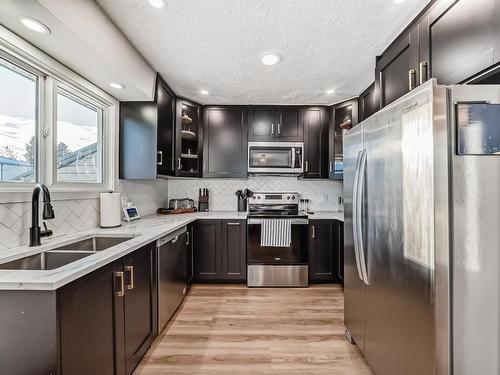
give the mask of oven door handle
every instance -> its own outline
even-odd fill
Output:
[[[309,219],[305,218],[297,218],[295,219],[289,219],[291,220],[291,224],[294,225],[298,224],[299,225],[308,225],[309,223]],[[262,224],[264,220],[274,220],[272,219],[248,219],[247,222],[249,224],[255,224],[260,225]]]

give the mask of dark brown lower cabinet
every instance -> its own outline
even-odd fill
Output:
[[[126,374],[131,374],[142,358],[152,343],[155,337],[157,329],[156,279],[156,263],[155,244],[151,244],[132,253],[123,258],[125,290],[125,294],[123,299],[124,321],[125,354]]]
[[[157,329],[156,267],[155,244],[152,243],[59,289],[57,293],[57,298],[60,334],[60,373],[73,375],[104,374],[116,375],[131,374],[155,338]]]
[[[340,284],[344,285],[344,223],[340,221],[335,221],[336,232],[337,232],[336,236],[337,258],[338,260],[337,265],[337,269],[338,279]]]
[[[114,297],[115,292],[114,279],[115,264],[110,264],[61,288],[57,295],[59,310],[60,338],[60,373],[79,375],[94,374],[111,375],[124,373],[124,363],[116,363],[114,354],[124,350],[117,347],[114,335],[115,328]]]
[[[311,283],[332,282],[341,282],[343,275],[343,245],[341,250],[340,245],[344,239],[339,238],[340,231],[339,227],[342,223],[335,220],[327,220],[320,219],[309,221],[308,251],[309,257],[309,279]],[[342,254],[339,253],[342,249]]]
[[[225,282],[229,281],[238,282],[244,282],[246,279],[246,220],[198,220],[194,226],[194,280],[201,282]]]

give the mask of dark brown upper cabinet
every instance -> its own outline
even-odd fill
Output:
[[[249,116],[248,137],[249,141],[303,141],[303,122],[301,108],[296,106],[252,106],[249,110]]]
[[[405,31],[377,59],[375,89],[377,97],[377,111],[430,78],[435,78],[439,84],[478,83],[491,82],[492,70],[500,64],[500,0],[456,0],[454,1],[433,1],[419,14]]]
[[[377,101],[375,89],[375,83],[373,83],[358,97],[358,121],[361,122],[369,117],[377,111],[376,107],[377,105],[376,103]]]
[[[175,95],[163,80],[158,77],[156,92],[157,114],[157,150],[158,154],[157,159],[157,175],[173,175],[175,172],[175,111],[176,107],[175,102]]]
[[[156,83],[155,101],[150,102],[136,101],[120,103],[119,170],[119,179],[156,179],[158,175],[174,175],[174,141],[175,123],[174,119],[175,109],[175,95],[158,75]]]
[[[326,107],[306,107],[303,109],[304,129],[304,169],[303,178],[328,178],[328,121],[329,115]]]
[[[384,107],[413,89],[417,86],[418,79],[417,72],[419,48],[418,40],[418,26],[399,36],[397,40],[380,56],[377,58],[376,67],[376,73],[375,90],[378,96],[378,101],[377,110]]]
[[[175,175],[182,177],[201,177],[202,163],[203,132],[202,119],[202,106],[196,103],[183,99],[177,99],[176,122]]]
[[[328,178],[332,180],[343,180],[343,135],[345,131],[358,124],[358,98],[335,104],[331,109],[328,133],[328,148],[329,152],[328,171]]]
[[[120,102],[120,123],[119,146],[119,179],[148,179],[153,180],[157,178],[157,107],[154,102]]]
[[[471,77],[489,68],[500,61],[500,0],[461,0],[460,1],[439,3],[420,21],[421,35],[425,35],[425,43],[420,43],[426,47],[422,61],[429,61],[431,76],[441,84],[453,84],[465,82]]]
[[[247,111],[244,107],[230,106],[209,106],[204,108],[204,118],[203,155],[204,164],[203,171],[203,177],[247,177]]]

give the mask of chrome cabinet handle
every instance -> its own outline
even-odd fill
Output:
[[[421,62],[419,65],[419,81],[420,85],[424,83],[424,82],[428,80],[428,63],[426,62]]]
[[[313,224],[312,229],[312,237],[314,240],[316,236],[315,235],[315,227]]]
[[[127,285],[127,289],[129,290],[133,290],[134,288],[134,270],[133,266],[125,266],[125,271],[129,272],[130,278],[130,284]]]
[[[172,239],[171,243],[173,244],[177,242],[179,238],[179,236],[177,236],[173,239]]]
[[[279,122],[277,125],[277,134],[280,135],[281,131],[281,126]]]
[[[178,158],[178,168],[179,170],[182,169],[181,158]]]
[[[271,126],[271,135],[274,135],[274,123],[272,123]]]
[[[305,171],[308,172],[308,162],[306,159],[305,164]]]
[[[330,173],[333,172],[333,163],[331,160],[330,164],[330,168],[329,169]]]
[[[189,233],[188,232],[186,235],[186,245],[189,245],[190,241],[189,237],[190,238]]]
[[[163,156],[162,151],[158,151],[157,153],[159,157],[159,162],[158,160],[157,165],[162,165],[163,163]]]
[[[410,69],[408,72],[408,83],[409,91],[411,91],[415,88],[416,80],[416,70],[414,69]]]
[[[115,272],[115,278],[120,279],[120,290],[117,291],[116,294],[119,297],[123,297],[125,293],[124,292],[124,273],[120,271],[121,272]]]
[[[227,225],[234,226],[238,226],[241,224],[238,222],[228,222]]]

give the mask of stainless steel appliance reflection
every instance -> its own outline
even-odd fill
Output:
[[[252,174],[287,174],[298,175],[303,173],[303,152],[304,146],[302,142],[293,143],[287,142],[248,142],[248,172]]]
[[[383,109],[346,133],[344,143],[345,255],[345,321],[347,337],[357,344],[376,374],[393,375],[500,374],[500,330],[500,230],[500,158],[497,153],[500,148],[500,86],[441,86],[430,80]]]

